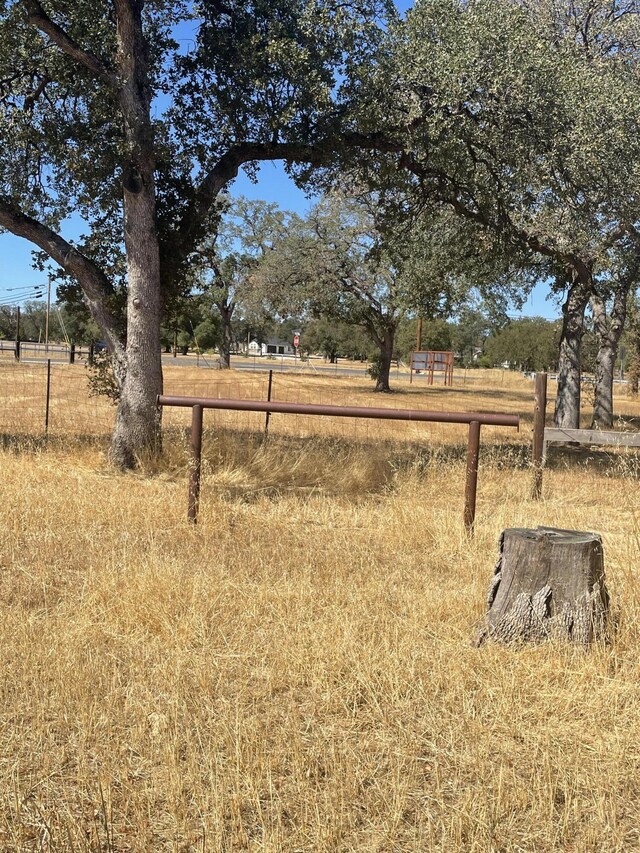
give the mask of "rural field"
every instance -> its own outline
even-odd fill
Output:
[[[288,374],[274,376],[274,400],[520,413],[522,430],[483,427],[475,536],[467,537],[462,526],[466,427],[273,416],[264,441],[264,415],[206,412],[202,497],[197,527],[186,523],[187,411],[166,410],[164,456],[125,476],[108,467],[105,456],[113,410],[107,402],[87,397],[84,369],[64,366],[53,370],[48,442],[42,438],[42,367],[1,366],[0,609],[0,851],[197,851],[215,853],[404,853],[408,851],[567,851],[640,851],[640,462],[633,452],[555,453],[545,474],[543,501],[531,501],[530,448],[534,383],[518,375],[489,370],[457,374],[452,390],[401,380],[396,395],[373,395],[369,380]],[[540,524],[600,532],[616,624],[612,642],[586,652],[550,642],[534,647],[473,646],[502,528]],[[267,377],[167,367],[165,393],[265,398]],[[616,410],[633,417],[639,405],[620,390]]]

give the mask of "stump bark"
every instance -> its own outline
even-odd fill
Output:
[[[477,646],[488,639],[504,642],[536,642],[548,638],[564,639],[585,645],[606,637],[609,611],[609,597],[605,582],[602,540],[597,534],[543,527],[535,529],[505,529],[500,537],[498,558],[488,596],[485,623],[477,637]]]

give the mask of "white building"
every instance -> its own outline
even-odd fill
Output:
[[[277,355],[294,356],[295,351],[292,343],[278,338],[268,338],[266,342],[261,344],[261,353],[263,356],[270,355]]]

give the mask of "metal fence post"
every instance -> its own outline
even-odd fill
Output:
[[[197,511],[200,483],[200,464],[202,433],[202,408],[252,412],[312,415],[338,417],[460,424],[468,424],[469,428],[465,494],[464,522],[468,532],[472,530],[475,516],[480,434],[481,425],[504,426],[519,428],[520,419],[517,415],[471,412],[454,412],[329,405],[323,404],[305,404],[276,401],[190,397],[159,395],[156,402],[160,406],[192,407],[192,436],[193,464],[190,476],[189,499],[189,518],[194,522]]]
[[[272,389],[273,371],[271,368],[269,371],[268,389],[267,392],[267,401],[270,402],[272,398]],[[264,432],[265,438],[267,437],[270,419],[271,412],[267,410],[265,418],[265,428]]]
[[[545,421],[547,400],[547,373],[536,373],[533,433],[532,460],[534,478],[532,488],[532,499],[537,500],[541,499],[542,493],[543,463],[543,452]]]
[[[16,312],[16,336],[15,357],[18,362],[20,361],[20,354],[21,356],[20,345],[21,342],[20,337],[20,307],[17,307]]]
[[[469,425],[468,446],[466,470],[465,498],[464,515],[464,522],[467,532],[472,532],[475,520],[478,468],[480,433],[480,423],[477,421],[471,421]]]
[[[45,418],[45,435],[49,434],[48,433],[49,422],[50,400],[51,369],[51,360],[47,358],[47,370],[46,393]]]
[[[188,518],[189,522],[196,524],[198,514],[201,480],[201,462],[202,442],[203,420],[203,407],[195,404],[192,408],[191,443],[191,461],[189,481],[188,500]]]

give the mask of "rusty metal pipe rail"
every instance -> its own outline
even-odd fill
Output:
[[[158,395],[157,406],[192,408],[192,422],[191,435],[192,457],[189,485],[188,519],[195,523],[197,517],[200,493],[203,410],[208,409],[358,418],[463,424],[469,425],[465,496],[464,519],[465,527],[470,531],[473,527],[475,517],[480,431],[481,425],[514,427],[519,430],[519,416],[514,415],[473,412],[451,412],[292,403],[286,402],[205,398]]]

